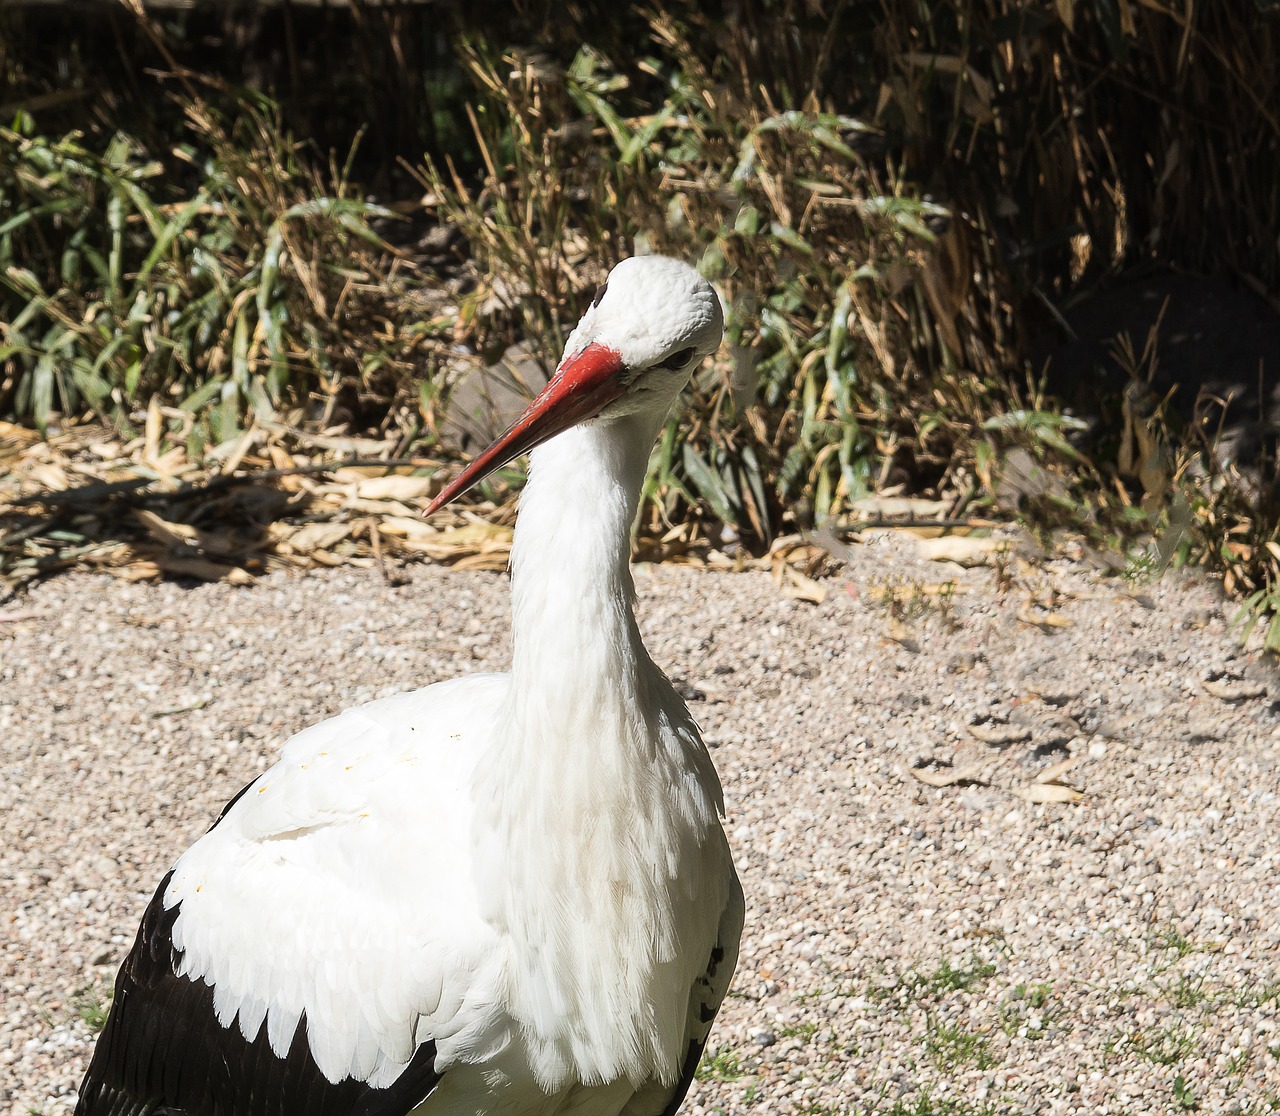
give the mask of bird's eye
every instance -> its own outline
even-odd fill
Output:
[[[607,282],[598,288],[591,303],[592,307],[599,305],[599,304],[607,292]]]
[[[694,353],[695,349],[691,346],[678,351],[668,358],[662,363],[662,367],[673,370],[681,369],[686,365]]]

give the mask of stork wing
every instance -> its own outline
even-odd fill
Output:
[[[178,908],[164,909],[163,897],[173,872],[165,877],[146,910],[134,945],[118,975],[111,1011],[82,1086],[75,1116],[142,1116],[157,1111],[198,1116],[405,1116],[432,1090],[441,1076],[435,1070],[435,1043],[421,1044],[402,1074],[383,1089],[349,1078],[333,1083],[320,1072],[307,1041],[305,1017],[300,1018],[284,1058],[272,1051],[265,1026],[247,1041],[238,1027],[218,1024],[212,986],[177,974],[182,964],[171,935]]]
[[[475,675],[357,708],[290,739],[279,762],[233,799],[214,826],[177,861],[146,910],[137,939],[118,976],[113,1006],[81,1090],[77,1116],[146,1116],[152,1112],[210,1116],[401,1116],[421,1102],[456,1058],[500,1049],[509,1037],[491,1012],[490,943],[470,889],[468,776],[488,723],[502,677]]]

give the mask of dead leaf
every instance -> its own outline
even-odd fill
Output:
[[[267,430],[284,435],[301,446],[324,449],[336,455],[344,457],[375,457],[389,454],[395,447],[395,439],[385,440],[309,433],[283,424],[268,421],[260,424]]]
[[[845,555],[834,552],[819,540],[801,535],[788,535],[777,538],[771,546],[768,554],[762,563],[774,571],[775,582],[778,578],[777,567],[783,564],[793,567],[808,577],[816,577],[830,567],[830,558],[835,557],[841,560],[847,560],[847,547]]]
[[[39,442],[41,438],[38,432],[29,428],[0,420],[0,459],[16,456],[23,450]]]
[[[138,509],[132,514],[155,540],[169,546],[185,546],[199,535],[197,529],[188,524],[169,522],[149,510]]]
[[[1202,684],[1204,688],[1210,695],[1227,702],[1236,702],[1265,697],[1268,691],[1265,684],[1253,682],[1248,680],[1228,677],[1220,677],[1213,679],[1205,679]]]
[[[1034,783],[1043,785],[1057,783],[1062,775],[1084,760],[1084,754],[1070,757],[1052,765],[1037,774],[1034,778]]]
[[[387,466],[377,464],[373,465],[346,465],[332,470],[329,474],[335,482],[345,485],[357,484],[362,481],[387,475]]]
[[[982,770],[981,765],[971,765],[962,768],[944,767],[933,769],[924,766],[908,768],[909,773],[919,781],[927,785],[938,788],[950,786],[966,781],[980,781],[976,778]]]
[[[104,543],[79,555],[79,561],[91,566],[109,568],[129,563],[133,558],[134,554],[133,549],[128,543],[121,542],[113,544]]]
[[[221,470],[225,474],[234,473],[240,466],[250,451],[262,439],[262,432],[252,428],[247,430],[236,440],[232,443]]]
[[[426,538],[439,532],[420,517],[410,516],[387,516],[380,521],[380,528],[383,535],[398,538]]]
[[[399,501],[387,500],[370,500],[347,494],[340,502],[340,506],[345,510],[376,516],[388,514],[404,517],[408,517],[414,514],[415,509]]]
[[[1083,797],[1083,792],[1072,787],[1058,783],[1034,783],[1023,787],[1015,788],[1012,793],[1032,803],[1078,803]]]
[[[1073,626],[1073,621],[1067,617],[1055,611],[1037,612],[1031,602],[1027,600],[1019,609],[1016,615],[1017,620],[1028,625],[1037,627],[1044,631],[1049,631]]]
[[[404,539],[405,548],[425,553],[435,561],[450,563],[460,569],[504,569],[508,561],[513,533],[511,528],[482,521],[475,521],[464,525],[435,532],[430,536]]]
[[[58,464],[34,463],[25,470],[27,478],[48,492],[60,492],[69,489],[69,481],[66,473]]]
[[[966,726],[970,734],[984,743],[994,746],[1005,746],[1030,740],[1032,733],[1030,729],[999,722],[985,722],[983,723],[971,723]]]
[[[214,562],[196,555],[183,555],[167,552],[155,555],[154,562],[161,571],[178,576],[191,577],[204,581],[224,581],[233,585],[251,585],[255,580],[252,575],[242,568]]]
[[[153,561],[143,560],[116,567],[108,567],[108,572],[113,576],[127,582],[137,582],[159,578],[162,572],[159,566]]]
[[[496,550],[463,556],[452,562],[452,568],[456,570],[476,570],[501,572],[506,569],[509,563],[509,547],[502,550]]]
[[[185,448],[181,446],[177,446],[162,455],[155,463],[155,469],[161,480],[170,481],[199,470],[199,464],[187,459]]]
[[[923,559],[937,561],[951,561],[966,567],[971,567],[991,564],[996,557],[1010,550],[1010,544],[1004,540],[951,534],[932,539],[922,539],[917,542],[917,554]]]
[[[389,475],[363,479],[356,483],[354,493],[357,498],[374,501],[400,501],[426,498],[436,486],[435,478],[403,475]]]
[[[943,517],[952,502],[891,496],[868,496],[853,502],[852,509],[866,518],[922,518],[929,519]]]
[[[782,594],[787,598],[807,601],[814,604],[820,604],[824,602],[828,594],[827,588],[817,581],[803,574],[792,566],[783,563],[774,566],[775,580],[779,581]]]
[[[144,447],[142,456],[145,463],[154,466],[159,456],[159,451],[163,426],[163,419],[158,398],[153,395],[148,404],[144,430]]]
[[[199,710],[208,705],[211,700],[211,695],[203,695],[186,705],[152,712],[151,717],[157,718],[185,713]]]
[[[273,468],[283,471],[296,468],[299,463],[284,447],[276,443],[269,443],[265,449]]]
[[[287,548],[295,552],[309,553],[329,550],[337,543],[351,534],[352,525],[348,523],[323,521],[307,524],[285,537]]]

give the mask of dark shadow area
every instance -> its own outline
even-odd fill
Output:
[[[1215,279],[1183,272],[1161,271],[1124,278],[1102,287],[1066,310],[1057,338],[1042,337],[1036,346],[1036,366],[1046,368],[1046,387],[1104,437],[1120,428],[1125,403],[1140,414],[1149,414],[1162,403],[1167,403],[1165,419],[1179,433],[1209,447],[1221,464],[1231,463],[1273,478],[1280,427],[1280,315],[1272,304],[1247,289]]]

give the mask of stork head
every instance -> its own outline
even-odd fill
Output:
[[[717,349],[723,333],[723,312],[716,291],[693,268],[677,260],[654,256],[628,258],[615,266],[570,337],[554,376],[521,416],[434,498],[424,514],[430,515],[502,465],[574,425],[594,419],[604,421],[644,411],[663,417],[702,360]]]

